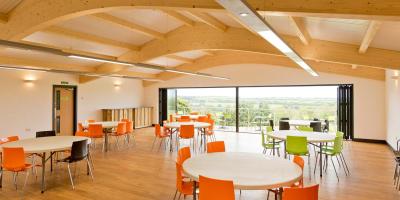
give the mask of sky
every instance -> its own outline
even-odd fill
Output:
[[[241,98],[248,97],[246,98],[265,97],[292,97],[296,98],[300,97],[307,98],[336,98],[337,94],[337,86],[296,86],[294,87],[245,87],[239,88],[239,95]],[[178,89],[177,94],[179,96],[216,96],[235,97],[235,88],[187,88],[185,89]]]

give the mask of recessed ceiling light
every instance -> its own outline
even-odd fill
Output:
[[[243,17],[249,16],[248,15],[248,13],[240,13],[239,15]]]

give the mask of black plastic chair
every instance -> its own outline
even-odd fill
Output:
[[[269,126],[271,126],[273,131],[274,131],[274,121],[273,120],[269,120]]]
[[[318,118],[314,118],[313,121],[319,121],[319,119]]]
[[[280,120],[289,120],[289,118],[285,118],[287,117],[283,118],[280,118]]]
[[[36,132],[36,138],[45,137],[47,137],[56,136],[56,132],[53,130],[49,131],[40,131]]]
[[[290,130],[290,126],[289,122],[283,121],[279,121],[279,130]]]
[[[325,122],[325,125],[323,131],[325,132],[329,132],[330,127],[329,122],[328,120],[323,121]]]
[[[322,128],[321,124],[323,124],[319,121],[317,122],[310,122],[310,127],[312,127],[314,132],[322,132]]]
[[[70,179],[73,189],[75,189],[73,178],[71,172],[70,165],[71,163],[75,163],[84,160],[86,160],[90,176],[91,176],[92,180],[93,180],[92,166],[91,165],[89,159],[88,140],[80,140],[82,141],[77,141],[73,142],[71,150],[71,155],[63,159],[56,161],[58,162],[62,162],[67,163],[68,170]]]

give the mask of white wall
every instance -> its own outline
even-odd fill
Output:
[[[387,137],[386,139],[389,145],[390,145],[394,148],[396,148],[396,142],[400,137],[400,89],[399,82],[400,80],[396,79],[392,79],[392,76],[396,75],[398,76],[399,75],[399,71],[391,70],[387,70],[386,73],[386,96],[387,130]]]
[[[158,88],[163,87],[196,87],[219,86],[231,86],[288,85],[321,84],[354,84],[354,107],[355,138],[386,140],[385,101],[385,82],[339,75],[321,73],[319,77],[312,77],[302,70],[276,66],[249,64],[247,65],[237,65],[221,66],[204,70],[204,72],[222,76],[231,77],[230,81],[190,76],[184,76],[168,81],[155,84],[145,88],[145,102],[146,106],[151,106],[155,108],[154,121],[158,122]]]
[[[78,85],[78,116],[78,120],[84,120],[90,117],[97,120],[101,120],[101,113],[100,109],[105,108],[118,107],[137,107],[142,105],[143,101],[143,92],[142,81],[125,79],[116,80],[112,78],[101,78],[89,83],[79,85],[78,82],[78,76],[74,75],[27,71],[4,70],[0,70],[0,133],[0,137],[12,135],[18,135],[22,138],[30,137],[34,137],[35,132],[39,130],[48,130],[52,128],[52,88],[54,84],[59,84],[63,81],[67,81],[71,85]],[[114,81],[120,81],[122,86],[117,90],[114,86]],[[26,83],[23,79],[36,79],[31,83]]]

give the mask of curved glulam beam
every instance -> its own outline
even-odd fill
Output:
[[[228,51],[218,53],[213,56],[206,56],[199,59],[193,64],[186,64],[176,67],[176,69],[184,70],[197,71],[203,70],[215,67],[226,65],[249,64],[259,64],[272,65],[282,67],[286,67],[298,69],[300,68],[288,58],[283,56],[276,56],[263,54],[251,53]],[[311,64],[316,71],[321,72],[337,74],[357,77],[383,81],[385,80],[385,70],[376,68],[364,67],[359,67],[356,69],[352,69],[351,65],[341,64],[322,62],[318,62],[310,60],[306,61]],[[163,72],[157,75],[157,79],[166,81],[186,75],[176,74],[168,72]],[[149,86],[155,83],[152,82],[145,81],[145,86]],[[301,73],[305,73],[307,72],[299,71]]]
[[[92,14],[128,7],[138,7],[188,10],[215,11],[226,12],[213,0],[199,0],[195,1],[173,0],[153,0],[149,1],[137,0],[111,0],[107,1],[101,0],[74,1],[56,0],[31,0],[29,1],[23,1],[10,15],[8,21],[2,28],[0,35],[0,39],[19,40],[35,32],[63,21],[82,16]],[[350,1],[336,0],[271,0],[266,2],[257,0],[248,0],[249,4],[258,11],[266,11],[270,14],[281,15],[325,17],[369,19],[388,20],[400,20],[400,1],[386,0],[377,1],[363,0],[354,0]]]

